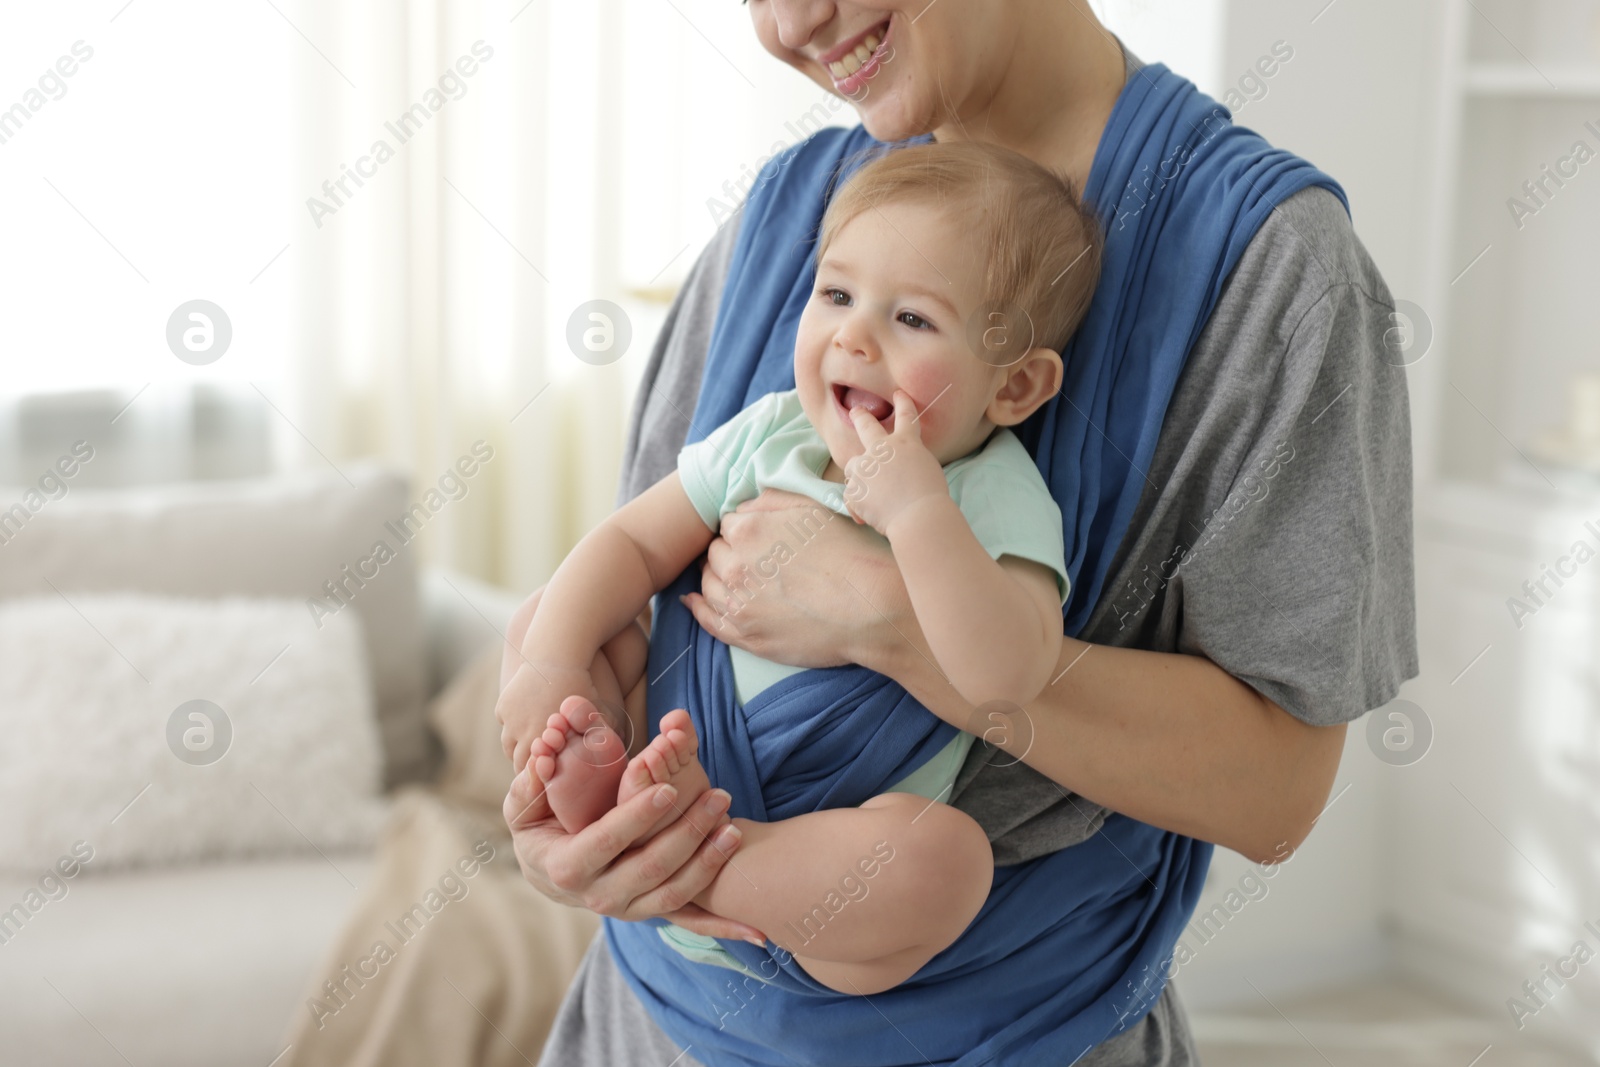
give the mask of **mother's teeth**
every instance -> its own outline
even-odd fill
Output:
[[[837,79],[842,79],[857,72],[872,56],[883,40],[875,34],[871,34],[860,43],[855,51],[830,64],[828,68],[831,74]]]

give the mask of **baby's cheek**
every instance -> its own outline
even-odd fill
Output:
[[[897,368],[896,379],[897,387],[909,394],[921,410],[932,402],[955,378],[950,369],[930,361],[907,367]]]
[[[802,402],[814,406],[823,397],[825,390],[821,377],[820,360],[815,354],[813,349],[802,344],[796,347],[794,367],[796,386],[801,396]]]
[[[917,423],[924,441],[940,435],[946,426],[950,411],[959,405],[949,404],[961,385],[945,368],[931,366],[922,368],[912,368],[902,375],[897,383],[912,399],[921,415]]]
[[[820,366],[822,354],[826,347],[826,336],[807,316],[803,315],[795,339],[794,357],[797,374],[802,368],[815,373]]]

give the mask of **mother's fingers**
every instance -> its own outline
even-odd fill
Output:
[[[731,619],[712,608],[704,596],[698,593],[689,593],[681,599],[702,629],[722,637],[732,633],[741,633]]]
[[[543,783],[536,781],[530,769],[514,777],[503,804],[503,817],[513,834],[549,818],[551,814],[546,798]]]
[[[659,804],[660,791],[670,787],[659,787],[639,795],[573,837],[572,845],[582,847],[580,875],[588,890],[585,895],[591,909],[607,915],[642,918],[635,903],[638,897],[655,891],[688,863],[703,840],[724,821],[729,801],[725,790],[709,790],[645,845],[626,855],[622,855],[661,817],[663,810],[677,803],[675,795],[665,804]],[[593,832],[595,836],[585,842],[581,839]],[[693,890],[698,893],[710,879]],[[688,901],[679,901],[668,911]]]
[[[702,567],[700,595],[706,600],[712,609],[720,614],[726,614],[729,604],[729,588],[715,569],[708,565]]]
[[[552,898],[571,905],[579,905],[581,901],[577,894],[558,884],[552,876],[550,854],[569,837],[556,820],[547,802],[544,787],[528,770],[515,776],[503,804],[503,816],[512,833],[513,851],[526,880],[533,886]]]
[[[663,812],[676,803],[677,789],[671,785],[661,785],[648,790],[615,807],[587,827],[551,844],[546,855],[547,874],[554,885],[561,889],[580,894],[601,888],[600,883],[612,878],[611,889],[619,888],[613,872],[606,870],[662,817]],[[654,884],[643,886],[606,906],[593,908],[605,914],[611,913]]]
[[[703,811],[700,820],[692,819],[690,813],[702,805],[696,804],[683,817],[663,831],[639,852],[638,859],[652,866],[656,861],[651,854],[661,839],[673,835],[668,854],[671,858],[660,865],[667,866],[684,856],[663,880],[635,896],[622,918],[639,919],[676,913],[692,905],[693,899],[707,888],[737,849],[741,835],[722,813]],[[734,923],[741,930],[737,933],[712,935],[745,937],[758,932]]]
[[[704,567],[715,575],[731,573],[732,568],[738,565],[738,553],[729,539],[731,532],[725,528],[721,534],[711,541],[707,549]],[[728,521],[737,517],[729,514],[724,520],[724,528]],[[749,521],[751,516],[744,516],[739,518]]]
[[[748,940],[760,945],[765,945],[765,937],[759,930],[738,921],[713,914],[697,905],[690,904],[676,911],[662,914],[661,917],[695,933],[716,938]]]

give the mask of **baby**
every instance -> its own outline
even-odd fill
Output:
[[[686,710],[667,712],[654,739],[629,761],[624,737],[644,737],[647,637],[636,620],[652,598],[709,548],[723,515],[769,486],[804,494],[886,538],[933,661],[966,702],[1027,704],[1049,683],[1058,658],[1067,582],[1060,511],[1027,451],[1010,431],[1058,392],[1064,371],[1060,354],[1088,308],[1098,275],[1100,246],[1094,218],[1063,179],[1008,149],[966,142],[896,148],[862,168],[833,198],[819,229],[814,290],[800,319],[794,351],[795,390],[765,396],[679,456],[678,469],[613,514],[574,548],[547,585],[522,645],[523,661],[496,707],[507,751],[519,773],[530,759],[560,825],[576,833],[615,805],[663,782],[676,787],[678,800],[650,833],[658,832],[712,784],[697,758],[699,738]],[[742,848],[694,903],[766,932],[818,982],[843,993],[870,994],[901,984],[962,933],[985,901],[994,874],[987,836],[973,819],[942,802],[973,739],[964,732],[934,763],[856,808],[824,810],[768,824],[738,818]],[[790,921],[836,889],[841,871],[871,876],[873,891],[802,941]],[[735,692],[741,704],[794,669],[730,648]]]

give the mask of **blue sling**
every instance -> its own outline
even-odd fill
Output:
[[[609,948],[625,978],[662,1030],[708,1066],[852,1063],[864,1067],[1002,1064],[1064,1065],[1143,1018],[1163,990],[1178,935],[1198,901],[1213,846],[1112,813],[1099,833],[1079,845],[995,872],[990,896],[966,933],[901,986],[870,998],[838,994],[814,981],[781,949],[720,941],[750,973],[689,961],[665,945],[651,922],[604,921]],[[1096,602],[1135,508],[1178,375],[1242,252],[1276,204],[1312,185],[1344,195],[1329,177],[1232,122],[1225,109],[1159,64],[1132,77],[1112,112],[1085,191],[1107,231],[1103,275],[1088,316],[1066,352],[1062,392],[1018,429],[1062,509],[1072,593],[1064,609],[1064,633],[1078,633]],[[732,815],[767,821],[863,802],[924,763],[956,734],[889,679],[855,666],[800,672],[737,704],[726,646],[700,629],[676,595],[699,587],[693,566],[658,601],[648,671],[650,733],[668,709],[687,707],[701,733],[701,758],[713,782],[732,793]],[[746,203],[688,440],[695,441],[763,394],[793,387],[793,343],[801,310],[811,294],[815,232],[835,182],[852,174],[862,148],[884,147],[858,128],[823,130],[769,163]]]

